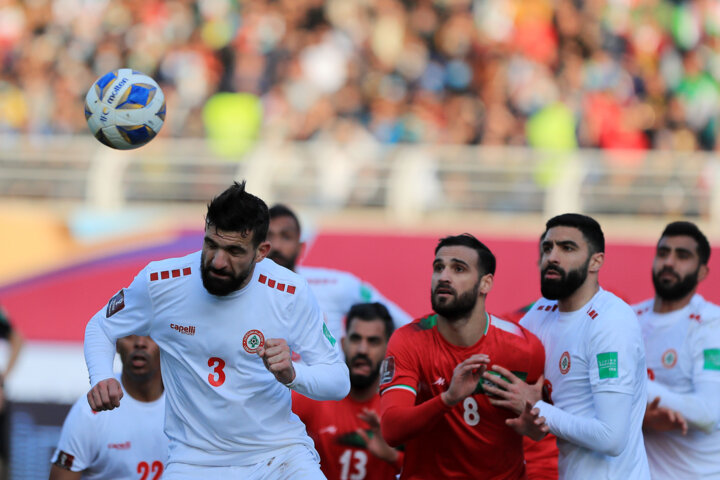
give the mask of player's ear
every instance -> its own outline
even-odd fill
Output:
[[[590,260],[588,266],[588,272],[593,273],[597,273],[603,265],[604,261],[604,252],[596,252],[591,255]]]
[[[262,241],[256,250],[255,257],[255,262],[257,263],[263,260],[268,254],[270,250],[271,246],[270,242],[266,241]]]
[[[707,264],[703,265],[700,265],[699,269],[698,270],[698,282],[700,282],[706,278],[706,277],[709,273],[709,268]]]
[[[493,286],[494,282],[494,274],[488,273],[483,275],[480,279],[479,294],[487,295],[491,290]]]

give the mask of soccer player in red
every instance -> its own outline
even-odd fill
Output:
[[[494,363],[512,365],[508,368],[531,383],[541,381],[544,364],[544,349],[539,340],[524,328],[486,313],[485,300],[493,285],[496,258],[485,245],[469,234],[441,238],[435,250],[431,287],[431,300],[434,314],[418,320],[397,330],[391,339],[381,371],[380,385],[383,435],[391,446],[405,445],[405,459],[401,479],[526,479],[521,437],[505,424],[505,420],[516,416],[511,411],[492,406],[484,392],[482,374]],[[539,424],[544,420],[540,418],[533,419]]]
[[[347,364],[349,368],[351,388],[348,397],[339,401],[314,401],[293,391],[293,410],[305,424],[309,435],[313,438],[321,460],[321,469],[329,480],[394,480],[402,467],[402,454],[388,445],[381,436],[379,419],[380,399],[378,392],[379,369],[386,352],[388,341],[394,329],[393,321],[386,307],[379,303],[354,304],[346,315],[346,335],[341,341]]]

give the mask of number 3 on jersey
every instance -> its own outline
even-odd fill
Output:
[[[208,360],[208,367],[213,368],[213,373],[208,374],[208,381],[212,386],[217,387],[221,386],[225,382],[226,376],[224,370],[223,370],[226,364],[224,360],[218,357],[210,357]]]
[[[368,458],[366,452],[361,450],[355,450],[347,449],[339,458],[342,468],[341,474],[340,476],[341,480],[364,480],[367,472],[366,467]]]

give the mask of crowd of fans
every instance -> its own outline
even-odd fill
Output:
[[[149,74],[161,83],[169,104],[165,136],[204,136],[202,109],[211,96],[219,92],[248,92],[260,97],[263,107],[263,132],[291,140],[373,138],[382,143],[425,142],[454,144],[521,145],[559,149],[583,147],[680,150],[714,150],[717,144],[720,66],[720,3],[711,0],[79,0],[1,0],[0,5],[0,131],[39,134],[86,132],[82,103],[88,87],[103,73],[126,65]]]

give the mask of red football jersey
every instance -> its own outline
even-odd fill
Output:
[[[292,409],[302,420],[314,442],[321,459],[321,468],[328,480],[394,480],[401,469],[377,457],[368,451],[362,438],[356,432],[357,428],[367,430],[368,425],[357,417],[366,408],[380,412],[380,396],[376,395],[368,402],[359,402],[347,397],[339,401],[315,401],[292,391]]]
[[[481,380],[475,393],[456,405],[438,421],[405,444],[405,461],[401,479],[525,479],[522,438],[505,424],[505,420],[516,416],[511,411],[492,406],[483,390],[485,380]],[[391,338],[383,367],[380,390],[382,395],[394,389],[401,389],[416,394],[415,404],[419,405],[439,395],[448,388],[455,367],[473,354],[485,353],[490,357],[490,365],[498,364],[512,371],[519,377],[534,383],[544,371],[544,350],[540,341],[531,333],[519,325],[491,316],[485,334],[475,345],[468,347],[455,346],[446,341],[437,329],[437,315],[431,315],[398,329]]]

